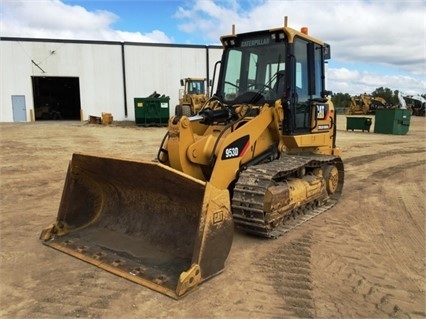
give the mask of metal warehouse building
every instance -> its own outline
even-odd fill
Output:
[[[43,110],[47,109],[60,116],[51,119],[76,120],[86,120],[91,116],[100,116],[104,112],[112,114],[114,120],[135,121],[134,98],[148,97],[154,92],[170,97],[169,112],[172,116],[179,97],[180,79],[187,77],[195,77],[212,79],[215,63],[221,58],[222,50],[221,46],[184,45],[94,41],[14,38],[1,37],[0,42],[0,65],[1,69],[0,88],[0,122],[26,122],[43,119]]]

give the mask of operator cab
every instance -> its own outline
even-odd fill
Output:
[[[312,130],[312,117],[326,111],[326,96],[332,93],[325,91],[325,76],[324,61],[330,58],[329,46],[301,32],[286,27],[278,29],[227,36],[221,38],[222,43],[225,47],[216,95],[224,104],[231,106],[239,104],[247,104],[255,106],[261,106],[267,103],[271,106],[275,105],[275,100],[280,99],[284,110],[283,134],[288,135],[305,134]],[[320,110],[313,110],[316,104],[322,104]]]

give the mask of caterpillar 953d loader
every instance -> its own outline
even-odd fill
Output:
[[[275,238],[334,205],[340,196],[344,179],[344,169],[336,143],[336,113],[325,89],[324,61],[330,54],[328,45],[308,35],[305,28],[300,32],[288,27],[286,21],[283,27],[262,31],[222,36],[223,52],[215,93],[195,116],[175,116],[170,119],[167,132],[159,148],[158,158],[152,162],[74,154],[70,163],[56,222],[43,230],[40,237],[44,244],[81,259],[94,265],[177,299],[208,279],[222,271],[233,241],[234,226],[248,233],[264,237]]]

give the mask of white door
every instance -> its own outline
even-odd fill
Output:
[[[23,95],[12,95],[12,100],[13,118],[14,122],[26,122],[27,120],[26,109],[25,100],[25,96]]]

